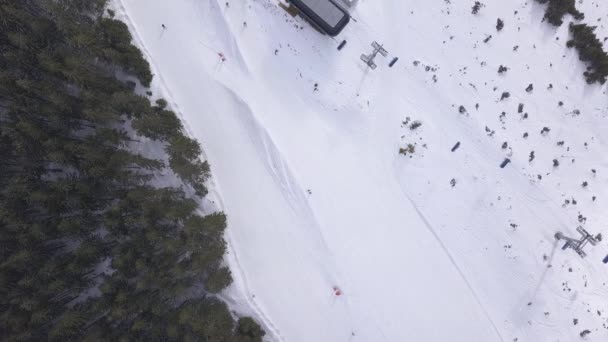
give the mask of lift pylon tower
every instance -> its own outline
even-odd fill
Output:
[[[388,50],[384,49],[382,45],[375,41],[371,44],[374,49],[374,50],[371,54],[367,55],[363,54],[361,56],[361,60],[367,64],[373,71],[377,66],[374,61],[374,60],[378,53],[385,57],[388,55]]]
[[[564,240],[565,242],[564,247],[563,245],[562,250],[569,248],[573,249],[578,255],[582,258],[586,257],[586,254],[583,250],[584,246],[588,243],[594,246],[599,242],[597,239],[590,234],[583,228],[580,226],[576,229],[581,235],[580,239],[571,238],[564,235],[560,232],[555,233],[555,238],[558,240]]]

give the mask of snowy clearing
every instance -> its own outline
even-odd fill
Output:
[[[586,341],[608,341],[608,268],[601,261],[608,251],[604,242],[586,250],[589,255],[583,260],[571,250],[556,249],[553,236],[558,230],[576,237],[576,226],[583,225],[591,234],[608,233],[608,97],[603,86],[586,85],[576,51],[566,48],[568,16],[559,30],[541,21],[545,8],[533,1],[486,1],[478,15],[471,14],[472,1],[360,1],[352,13],[355,20],[334,40],[317,32],[301,19],[291,17],[271,0],[216,1],[212,0],[114,0],[118,17],[127,22],[155,72],[154,92],[167,98],[182,118],[190,134],[200,140],[213,171],[212,198],[228,215],[229,262],[236,282],[226,296],[235,310],[255,315],[265,325],[269,339],[280,341],[455,341],[577,341],[582,330],[589,329]],[[608,17],[608,3],[586,0],[576,4],[588,16],[584,22],[599,24]],[[378,69],[370,71],[358,57],[370,51],[373,40],[383,43],[391,55],[377,58]],[[504,20],[505,28],[496,32],[496,18]],[[608,34],[608,28],[597,27],[600,40]],[[343,38],[349,42],[340,52],[336,48]],[[393,68],[387,66],[393,56],[400,59]],[[504,168],[498,167],[506,157],[512,162]],[[501,75],[497,71],[501,64],[509,69]],[[412,130],[415,120],[423,124]]]

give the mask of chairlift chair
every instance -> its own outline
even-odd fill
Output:
[[[381,45],[375,41],[371,44],[375,51],[374,52],[374,56],[376,53],[380,53],[382,56],[386,57],[388,55],[388,51]]]

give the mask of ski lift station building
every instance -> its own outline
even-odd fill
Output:
[[[323,32],[331,36],[335,36],[341,32],[348,23],[350,19],[350,16],[348,12],[334,0],[289,0],[289,2],[299,10],[302,16]]]

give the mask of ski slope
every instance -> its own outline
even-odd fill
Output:
[[[397,341],[461,342],[480,341],[577,341],[585,328],[591,332],[583,340],[608,341],[608,266],[601,261],[608,251],[605,242],[587,250],[589,256],[582,260],[571,250],[561,251],[552,236],[558,231],[577,237],[576,226],[583,225],[591,234],[608,233],[608,98],[605,87],[585,84],[577,53],[566,48],[568,18],[559,30],[541,21],[545,8],[535,2],[487,0],[478,15],[471,14],[472,1],[362,0],[352,12],[355,19],[335,40],[319,34],[301,19],[288,16],[273,0],[113,0],[118,17],[126,22],[154,69],[154,93],[167,98],[181,116],[190,134],[201,142],[213,170],[212,199],[228,216],[229,261],[236,283],[223,295],[237,312],[255,315],[266,328],[268,340],[296,342]],[[586,22],[600,24],[608,18],[608,2],[584,0],[576,3],[587,16]],[[359,59],[361,53],[370,53],[372,40],[385,44],[390,58],[378,57],[376,71],[369,70]],[[409,144],[416,146],[413,155],[398,153]],[[504,30],[497,32],[495,26],[497,18],[505,20]],[[342,51],[335,49],[342,38],[349,41]],[[393,56],[401,58],[393,68],[386,66]],[[608,36],[608,30],[600,25],[597,37]],[[503,169],[498,166],[507,156],[512,162]],[[497,72],[500,64],[510,68],[502,76]],[[415,130],[408,128],[414,120],[423,124]]]

